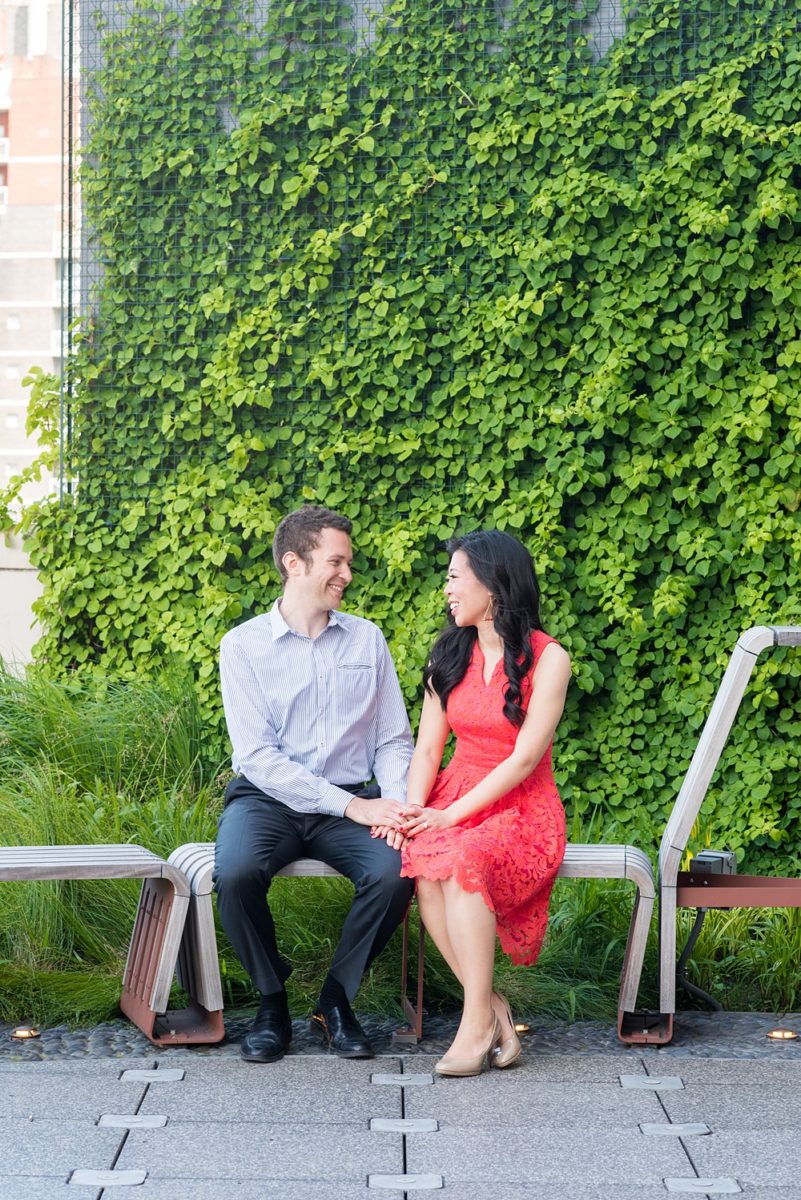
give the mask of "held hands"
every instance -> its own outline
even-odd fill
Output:
[[[407,818],[401,825],[401,831],[408,840],[427,830],[443,830],[453,827],[456,823],[449,809],[443,810],[432,808],[421,808],[417,806],[411,806],[406,810]]]
[[[409,840],[428,829],[448,829],[456,823],[449,811],[422,807],[415,804],[403,806],[400,802],[392,800],[371,800],[355,797],[345,809],[345,815],[358,823],[370,825],[372,837],[385,839],[392,848],[402,850]]]
[[[345,808],[344,815],[357,823],[373,827],[384,827],[389,829],[396,830],[400,828],[408,810],[398,801],[384,798],[380,799],[371,799],[355,796]]]
[[[419,805],[413,804],[404,807],[399,806],[400,820],[392,824],[376,822],[372,825],[371,833],[374,838],[384,838],[390,846],[401,851],[411,839],[428,829],[442,829],[449,828],[455,823],[449,813],[434,809],[425,808]]]

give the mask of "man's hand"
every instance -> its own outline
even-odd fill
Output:
[[[346,807],[344,815],[358,824],[370,826],[386,826],[396,830],[400,827],[405,811],[400,802],[392,799],[371,799],[355,796]]]

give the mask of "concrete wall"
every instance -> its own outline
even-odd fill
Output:
[[[13,539],[3,539],[0,534],[0,658],[8,665],[22,666],[30,661],[33,644],[39,635],[33,624],[32,603],[40,596],[42,588],[36,572],[31,566],[19,542]]]

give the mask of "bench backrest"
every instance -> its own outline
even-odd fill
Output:
[[[773,627],[757,626],[749,629],[739,638],[731,657],[664,832],[659,853],[659,878],[661,887],[673,887],[694,825],[759,654],[768,647],[801,646],[801,627],[791,626]]]

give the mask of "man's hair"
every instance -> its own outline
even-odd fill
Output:
[[[293,552],[308,566],[311,560],[312,551],[318,546],[322,529],[331,528],[351,535],[352,525],[350,519],[324,507],[316,506],[303,506],[284,517],[276,528],[272,545],[273,558],[282,580],[285,584],[288,576],[282,560],[288,552]]]

